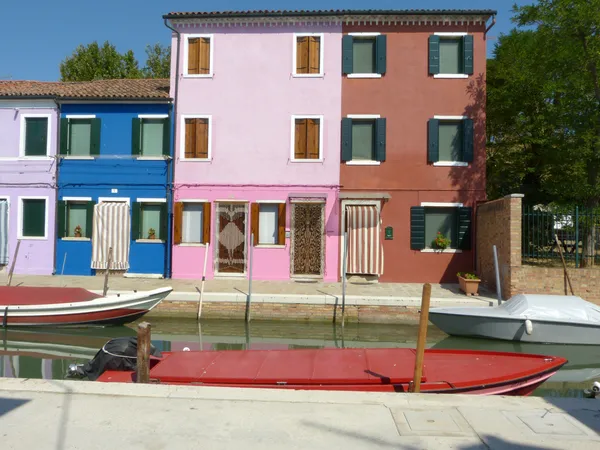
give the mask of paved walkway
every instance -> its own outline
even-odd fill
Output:
[[[520,449],[600,449],[600,401],[587,399],[550,399],[488,396],[475,398],[466,395],[390,394],[291,391],[183,386],[107,384],[77,381],[60,381],[0,379],[0,444],[2,449],[212,449],[345,449],[428,449],[497,450]]]

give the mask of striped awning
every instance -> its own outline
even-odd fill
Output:
[[[8,201],[5,199],[1,199],[0,202],[0,265],[4,265],[8,264]]]
[[[124,202],[105,202],[94,205],[94,211],[92,241],[92,263],[91,267],[94,269],[107,269],[109,249],[113,249],[110,269],[115,270],[124,270],[129,268],[129,254],[131,230],[130,221],[130,209],[128,204]]]
[[[347,256],[347,273],[356,274],[382,275],[383,271],[383,250],[380,235],[380,221],[379,212],[376,206],[369,205],[367,206],[348,206],[346,209],[346,216],[348,243]]]

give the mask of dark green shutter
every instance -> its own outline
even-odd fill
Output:
[[[464,57],[463,66],[463,70],[465,74],[472,75],[473,73],[473,35],[467,35],[462,38],[463,50],[463,59]]]
[[[141,207],[141,203],[137,202],[132,203],[131,212],[132,216],[131,223],[131,230],[132,240],[136,240],[140,239],[140,229]]]
[[[68,155],[68,150],[69,144],[68,140],[69,134],[69,119],[65,118],[61,118],[60,123],[60,149],[59,151],[60,155]]]
[[[170,133],[171,129],[170,118],[165,118],[163,124],[163,152],[162,152],[164,156],[170,156],[171,152],[170,151]]]
[[[412,250],[421,250],[425,248],[425,207],[411,207],[411,212],[410,219],[411,223],[410,244]]]
[[[428,162],[433,163],[439,161],[439,119],[430,119],[428,123]]]
[[[100,155],[101,131],[101,119],[95,118],[91,120],[91,135],[90,152],[90,156],[96,156]]]
[[[464,250],[471,250],[471,234],[472,212],[472,208],[460,207],[458,210],[458,243],[457,248]]]
[[[386,160],[386,118],[381,118],[375,120],[375,160],[382,162]]]
[[[349,74],[353,73],[353,37],[349,35],[344,35],[342,39],[342,66],[343,74]]]
[[[167,203],[165,202],[160,205],[160,234],[159,236],[161,240],[167,242],[167,230],[168,218]]]
[[[474,145],[473,120],[468,118],[462,121],[463,155],[462,162],[472,162],[474,154]]]
[[[352,161],[352,119],[348,118],[342,118],[342,125],[341,138],[342,142],[341,155],[341,161]]]
[[[57,229],[58,237],[61,238],[67,237],[67,201],[58,201],[57,208]]]
[[[25,118],[25,147],[24,152],[25,156],[46,156],[47,150],[47,142],[48,120],[47,118],[42,118],[32,117],[30,118]]]
[[[142,119],[136,118],[132,118],[132,145],[131,152],[133,156],[139,156],[142,154],[141,143],[141,133]]]
[[[381,35],[376,37],[376,73],[381,74],[386,74],[386,49],[387,45],[386,44],[387,40],[386,35]]]
[[[86,203],[86,222],[85,237],[91,239],[92,237],[93,232],[93,228],[94,208],[95,204],[93,201],[89,201],[87,202]]]
[[[22,235],[25,237],[44,237],[45,233],[46,211],[45,213],[46,203],[44,199],[23,199],[22,228]]]
[[[440,70],[440,49],[439,51],[440,43],[440,36],[431,35],[429,38],[429,74],[431,75],[438,74]]]

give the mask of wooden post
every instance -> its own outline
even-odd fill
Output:
[[[423,287],[421,308],[419,325],[418,338],[416,352],[414,374],[413,381],[409,386],[409,392],[413,392],[417,393],[420,392],[421,376],[422,378],[424,355],[426,340],[428,321],[431,290],[431,285],[427,282]]]
[[[7,286],[10,286],[12,279],[13,273],[19,250],[21,241],[19,239],[16,246],[15,251],[9,272]]]
[[[201,315],[202,310],[203,296],[205,281],[207,262],[207,260],[209,252],[209,244],[207,244],[205,248],[205,252],[203,272],[201,284],[201,288],[199,291],[200,296],[199,301],[197,315],[197,320],[200,321]],[[198,291],[198,289],[196,286],[196,290]]]
[[[64,275],[64,270],[66,262],[67,257],[67,253],[66,251],[64,255],[63,262],[61,272],[61,276]]]
[[[103,291],[103,296],[104,298],[107,294],[108,288],[108,280],[110,271],[110,267],[112,260],[112,247],[110,247],[108,253],[108,258],[105,275]]]
[[[346,288],[347,266],[347,247],[348,249],[347,240],[347,232],[344,232],[344,244],[342,265],[342,330],[345,325],[345,310]]]
[[[555,238],[559,251],[560,256],[562,261],[563,268],[565,277],[566,277],[571,293],[571,295],[575,295],[574,294],[570,278],[567,269],[566,264],[560,243],[557,234],[555,234]]]
[[[151,324],[147,322],[143,322],[138,324],[137,335],[137,363],[136,367],[137,371],[136,383],[149,383],[149,362],[151,338]]]

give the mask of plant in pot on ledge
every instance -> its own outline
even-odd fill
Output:
[[[478,290],[481,280],[476,274],[468,272],[458,272],[457,274],[459,282],[459,286],[462,291],[467,295],[478,295]]]
[[[438,231],[436,236],[432,243],[432,248],[435,249],[442,251],[446,249],[450,246],[451,242],[450,238],[445,237],[442,233]]]
[[[148,231],[148,239],[156,239],[155,229],[151,228]]]
[[[82,236],[82,229],[80,225],[77,225],[74,229],[74,237],[79,238],[83,237]]]

